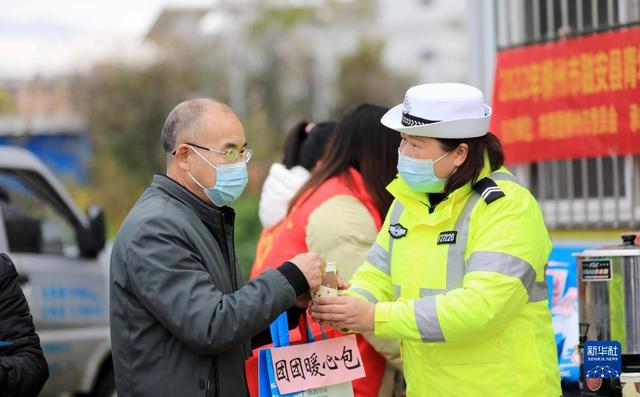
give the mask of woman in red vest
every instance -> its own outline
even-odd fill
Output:
[[[395,177],[400,138],[378,121],[388,109],[373,105],[365,104],[349,109],[340,121],[320,163],[311,176],[291,201],[289,213],[276,227],[269,244],[261,247],[254,266],[263,271],[299,253],[309,251],[319,254],[328,262],[336,262],[341,277],[347,281],[362,262],[369,248],[374,242],[385,215],[393,199],[384,187]],[[398,342],[391,340],[380,340],[371,335],[357,336],[367,376],[354,382],[354,395],[362,397],[393,396],[401,367]]]
[[[270,250],[274,237],[278,232],[278,225],[288,213],[290,202],[297,192],[310,178],[311,173],[322,156],[329,140],[333,136],[336,125],[335,121],[328,121],[317,123],[309,123],[303,121],[296,124],[288,133],[284,145],[284,154],[281,163],[273,163],[263,184],[259,205],[259,218],[263,228],[256,247],[256,260],[251,270],[250,278],[254,278],[265,270],[262,266],[265,253]]]

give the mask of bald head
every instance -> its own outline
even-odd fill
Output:
[[[171,111],[164,124],[161,137],[163,147],[166,154],[169,155],[175,150],[177,145],[181,143],[197,140],[199,134],[203,132],[206,128],[206,123],[211,120],[215,120],[216,117],[224,115],[233,114],[233,111],[226,105],[213,99],[207,98],[198,98],[185,101],[179,104]]]
[[[247,143],[242,123],[228,106],[215,100],[207,98],[200,98],[182,102],[173,109],[167,118],[162,131],[162,142],[167,158],[166,175],[183,186],[206,202],[210,201],[204,192],[203,187],[214,187],[217,179],[217,165],[228,163],[226,154],[231,150],[235,149],[240,150],[247,147]]]

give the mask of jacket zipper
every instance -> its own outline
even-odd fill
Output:
[[[206,396],[211,396],[211,392],[213,392],[213,397],[218,397],[219,395],[219,390],[218,373],[217,369],[216,360],[214,357],[212,361],[212,366],[207,383],[206,392]],[[214,386],[213,384],[213,390],[211,390],[211,379],[213,377]]]
[[[247,343],[243,343],[242,345],[243,357],[245,361],[250,357],[248,353],[247,354],[248,346],[247,348]]]
[[[234,241],[233,232],[231,238],[231,247],[228,243],[226,237],[226,217],[223,213],[222,218],[223,219],[222,226],[222,235],[224,243],[226,247],[227,253],[228,267],[230,272],[232,283],[232,287],[234,291],[237,290],[237,279],[235,271],[235,264],[233,259],[228,259],[233,257],[232,253]],[[213,386],[213,397],[219,397],[219,383],[217,366],[215,357],[214,356],[212,369],[214,385]],[[208,385],[207,390],[209,391],[210,387]],[[212,381],[208,380],[208,384]],[[244,352],[244,345],[243,350]]]
[[[215,381],[214,390],[214,397],[219,397],[219,388],[220,382],[219,382],[217,366],[215,360],[214,363],[214,383]]]
[[[223,219],[222,226],[222,231],[224,243],[226,247],[227,255],[228,267],[230,272],[232,283],[232,287],[234,291],[238,289],[237,276],[236,277],[235,264],[234,249],[233,245],[234,243],[234,239],[233,230],[231,230],[231,240],[229,245],[226,236],[226,221],[227,217],[223,213],[222,218]]]

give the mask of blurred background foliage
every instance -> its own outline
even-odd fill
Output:
[[[262,229],[258,216],[258,209],[259,195],[249,192],[231,205],[236,211],[236,231],[235,235],[236,253],[245,278],[247,278],[250,272],[251,266],[255,258],[255,251],[258,238]]]

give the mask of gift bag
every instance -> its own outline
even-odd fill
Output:
[[[260,397],[259,386],[259,375],[258,366],[260,358],[259,352],[245,361],[245,371],[250,397]],[[289,345],[289,332],[286,313],[285,312],[269,326],[274,346],[277,347]],[[301,318],[298,325],[298,329],[302,339],[292,343],[307,343],[310,334],[308,330],[308,323]],[[311,339],[314,340],[313,335],[311,335]],[[265,382],[268,382],[268,378],[266,378]],[[306,317],[306,315],[302,315],[301,317]]]
[[[248,358],[245,362],[245,370],[247,385],[249,392],[249,397],[259,397],[258,364],[259,357],[255,355]]]
[[[303,337],[302,344],[290,345],[286,314],[285,312],[270,327],[275,347],[260,350],[258,357],[258,381],[259,397],[281,396],[285,397],[300,396],[353,397],[352,381],[364,377],[365,373],[355,335],[327,339],[323,331],[321,340],[316,342],[309,328],[306,316],[301,316],[300,330]]]

